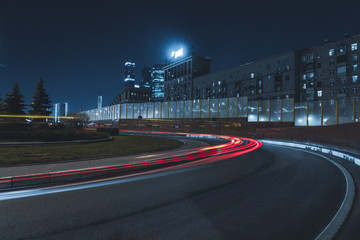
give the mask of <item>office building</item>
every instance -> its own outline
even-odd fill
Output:
[[[126,87],[122,89],[121,94],[121,103],[135,103],[150,102],[152,93],[151,92],[151,88],[141,87],[137,85],[133,86],[135,87]]]
[[[150,67],[145,65],[145,66],[142,67],[142,80],[140,86],[141,87],[147,88],[151,88],[151,69]]]
[[[193,89],[193,78],[206,74],[210,73],[210,66],[211,58],[202,56],[196,54],[195,52],[191,52],[189,56],[182,56],[182,49],[179,50],[173,53],[173,60],[163,68],[165,76],[164,83],[164,100],[169,101],[184,100],[188,100],[193,99],[192,91]]]
[[[151,76],[152,96],[152,100],[155,101],[162,101],[164,98],[164,81],[165,73],[163,67],[164,69],[165,64],[157,64],[153,66],[150,71],[151,72]]]
[[[135,81],[135,62],[128,60],[129,61],[125,62],[124,71],[125,69],[124,76],[125,74],[124,82],[124,86],[127,87],[134,87]]]

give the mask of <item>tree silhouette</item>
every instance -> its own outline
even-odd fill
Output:
[[[44,88],[44,82],[40,76],[40,79],[37,84],[36,89],[33,96],[33,101],[30,105],[32,108],[32,110],[29,110],[29,114],[36,115],[49,116],[52,112],[48,110],[52,107],[50,99]]]
[[[18,115],[22,115],[26,113],[24,113],[25,106],[23,98],[25,97],[21,94],[20,95],[20,90],[19,86],[17,82],[15,82],[13,86],[13,88],[11,92],[7,94],[3,102],[3,113],[10,114]]]

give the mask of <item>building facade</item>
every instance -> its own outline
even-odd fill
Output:
[[[135,81],[135,62],[130,60],[129,59],[126,63],[125,61],[124,72],[124,86],[127,87],[134,87]]]
[[[145,66],[142,67],[142,80],[140,86],[141,87],[147,88],[151,88],[151,69],[150,67],[145,65]]]
[[[208,57],[201,56],[191,52],[190,56],[186,56],[181,58],[180,59],[170,63],[164,67],[164,72],[165,76],[164,81],[164,100],[168,101],[181,100],[188,100],[193,99],[193,94],[192,96],[193,88],[193,79],[199,76],[210,73],[210,65],[211,59]]]
[[[233,67],[220,71],[194,78],[193,81],[192,95],[194,99],[220,98],[227,97],[239,97],[248,96],[249,100],[280,99],[292,98],[298,101],[299,97],[299,67],[298,60],[299,52],[294,50],[245,64]]]
[[[164,68],[165,64],[157,64],[153,66],[150,71],[151,72],[151,76],[152,96],[152,100],[155,101],[160,101],[164,100],[164,86],[165,72],[163,68]]]
[[[126,87],[122,89],[121,94],[121,103],[138,103],[147,102],[151,101],[151,94],[152,96],[151,88],[137,87]]]
[[[352,37],[348,36],[338,41],[331,42],[325,41],[322,45],[302,50],[300,59],[301,67],[300,95],[301,101],[330,101],[331,105],[337,101],[341,104],[345,103],[346,100],[352,100],[359,101],[359,81],[360,73],[358,64],[360,51],[360,35]]]

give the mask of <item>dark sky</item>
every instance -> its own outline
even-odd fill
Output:
[[[289,50],[310,47],[323,43],[324,39],[335,40],[343,38],[344,34],[357,35],[360,25],[360,1],[250,1],[246,0],[230,1],[138,1],[134,0],[122,1],[10,1],[0,0],[0,93],[2,98],[10,91],[14,82],[18,81],[27,104],[31,102],[36,83],[41,76],[44,80],[46,89],[53,103],[60,102],[69,102],[70,111],[96,108],[98,92],[102,92],[104,105],[108,105],[121,90],[123,79],[123,64],[129,58],[136,62],[136,80],[141,81],[141,66],[165,62],[173,45],[182,44],[189,48],[193,45],[200,54],[212,57],[211,72]]]

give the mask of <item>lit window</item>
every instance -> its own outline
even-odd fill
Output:
[[[221,85],[221,81],[218,81],[218,85],[220,86]]]
[[[337,68],[337,72],[338,74],[342,73],[346,73],[346,66],[342,66]]]
[[[331,99],[330,102],[331,105],[334,105],[335,104],[335,100],[333,99]]]
[[[304,83],[302,88],[305,89],[306,89],[306,83],[305,85]]]
[[[339,51],[340,53],[344,53],[345,51],[345,47],[340,47]]]
[[[215,87],[215,82],[213,82],[213,87]]]
[[[329,52],[329,56],[333,56],[334,54],[334,49],[330,49]]]
[[[262,83],[262,81],[260,79],[258,82],[259,87],[261,87]]]
[[[317,91],[317,95],[318,97],[322,97],[322,91],[320,90],[321,91]]]
[[[303,74],[303,75],[302,79],[305,80],[306,80],[306,74]]]
[[[356,83],[358,80],[358,75],[354,75],[353,77],[352,75],[352,79],[353,83]]]
[[[253,78],[254,78],[254,73],[251,73],[250,77]]]
[[[290,66],[288,65],[285,66],[286,71],[289,71],[290,70]]]
[[[358,65],[356,64],[354,65],[353,66],[353,71],[357,71],[358,69]]]
[[[352,45],[351,43],[351,50],[353,51],[357,50],[357,43],[353,43]]]
[[[358,55],[357,54],[353,54],[352,56],[352,60],[355,62],[359,61],[358,60]]]
[[[269,81],[271,78],[271,76],[269,74],[268,77]]]

